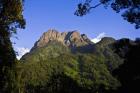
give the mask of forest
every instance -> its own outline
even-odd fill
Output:
[[[25,29],[26,25],[26,20],[23,14],[24,8],[24,0],[0,0],[0,93],[139,93],[140,79],[140,39],[139,37],[134,40],[127,38],[123,38],[117,40],[111,37],[106,37],[102,38],[100,42],[94,44],[85,34],[81,34],[76,31],[70,31],[62,33],[58,31],[53,29],[46,32],[42,35],[38,41],[36,41],[30,52],[23,55],[21,59],[19,60],[16,58],[17,54],[14,50],[11,38],[20,29]],[[85,0],[85,2],[79,3],[76,10],[75,15],[80,16],[86,16],[86,14],[90,13],[91,9],[96,9],[97,6],[103,5],[109,8],[111,4],[111,8],[118,13],[123,10],[122,17],[129,23],[135,25],[135,29],[140,30],[140,0],[99,0],[99,4],[95,5],[95,6],[91,4],[92,0]]]

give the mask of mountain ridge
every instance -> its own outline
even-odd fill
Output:
[[[139,68],[138,62],[139,64],[140,39],[133,41],[125,38],[118,40],[113,39],[115,38],[110,37],[106,37],[102,38],[100,42],[96,43],[91,43],[86,36],[87,41],[81,40],[86,35],[81,35],[80,33],[75,31],[73,32],[66,32],[60,33],[56,31],[52,31],[45,32],[35,44],[31,51],[23,56],[20,61],[18,65],[18,69],[19,77],[17,81],[19,84],[21,89],[27,93],[124,93],[123,90],[127,91],[128,87],[135,89],[134,85],[130,84],[135,80],[140,80],[135,78],[140,76],[139,75],[136,69],[140,69]],[[70,46],[64,41],[70,40]],[[72,45],[76,43],[78,45]],[[138,61],[134,60],[138,58]],[[132,77],[128,74],[132,74]],[[121,91],[123,92],[116,92]]]
[[[63,32],[61,33],[54,29],[49,29],[48,31],[43,33],[43,34],[37,42],[36,42],[31,50],[35,49],[36,48],[42,47],[48,44],[49,42],[56,41],[61,43],[65,46],[72,48],[83,46],[94,44],[85,34],[80,34],[76,29],[75,31]]]

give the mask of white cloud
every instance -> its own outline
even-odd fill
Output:
[[[103,32],[101,33],[96,37],[92,39],[90,40],[95,43],[99,42],[102,38],[106,36],[106,34],[107,33]]]
[[[15,47],[15,51],[17,52],[17,59],[20,59],[22,56],[30,51],[30,49],[22,47]]]

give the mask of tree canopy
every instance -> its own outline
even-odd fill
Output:
[[[124,19],[125,20],[126,20],[132,24],[135,24],[135,28],[137,29],[140,28],[140,0],[99,0],[99,3],[95,5],[93,5],[93,0],[85,0],[85,2],[84,3],[80,3],[78,4],[78,8],[75,13],[75,15],[79,16],[83,16],[90,12],[90,10],[99,6],[100,5],[104,5],[105,7],[109,6],[117,13],[122,12],[122,16]]]
[[[23,12],[23,5],[22,0],[0,0],[0,28],[6,29],[4,30],[11,32],[9,33],[14,32],[16,32],[16,28],[24,28],[25,26],[25,21],[23,17],[22,10]]]
[[[24,20],[22,12],[23,12],[23,1],[21,0],[0,0],[0,93],[14,93],[10,90],[12,89],[16,86],[14,85],[13,84],[16,72],[14,69],[16,61],[16,58],[15,53],[13,49],[12,44],[10,40],[10,37],[12,33],[16,33],[17,28],[24,28],[25,26],[25,20]]]

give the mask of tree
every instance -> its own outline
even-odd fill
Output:
[[[83,16],[90,12],[90,10],[97,7],[101,5],[105,5],[105,7],[110,6],[116,13],[123,12],[122,15],[123,18],[132,24],[135,24],[135,28],[137,29],[140,28],[140,0],[99,0],[99,3],[96,5],[92,6],[92,1],[94,0],[85,0],[85,2],[84,3],[80,3],[78,4],[78,8],[75,13],[75,15],[79,16]]]
[[[113,71],[113,75],[117,77],[119,78],[117,79],[121,82],[122,86],[117,90],[117,93],[138,93],[140,92],[139,88],[140,84],[140,40],[138,37],[135,41],[135,42],[128,39],[122,39],[118,41],[115,45],[117,50],[115,52],[119,54],[120,56],[124,58],[124,64],[120,65],[118,68]]]
[[[11,84],[12,78],[10,77],[13,77],[12,71],[15,65],[15,62],[16,58],[15,53],[12,47],[12,42],[11,44],[10,38],[13,33],[16,33],[17,28],[25,28],[25,21],[23,17],[22,10],[23,12],[23,1],[21,0],[0,0],[0,92],[3,93],[8,93],[12,92],[8,89],[12,88],[13,85]]]

